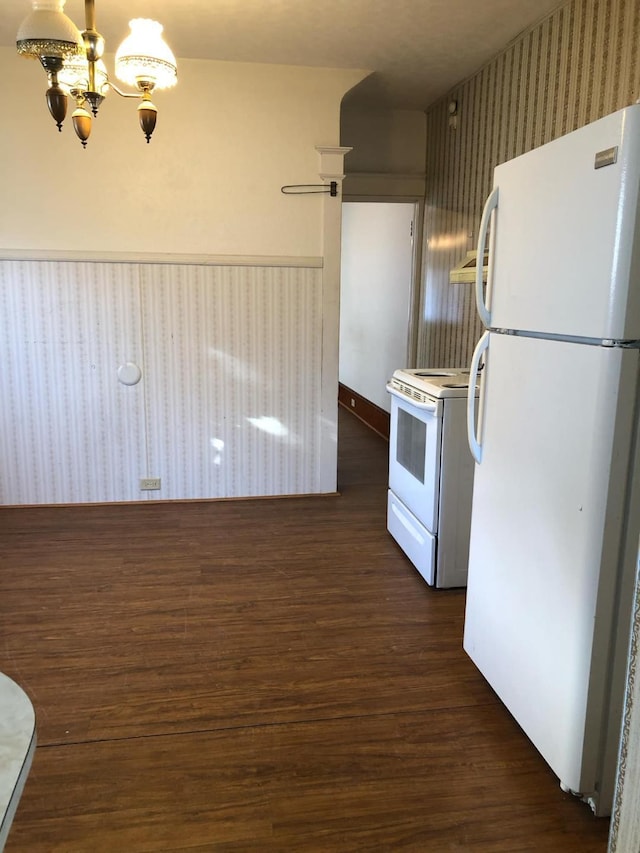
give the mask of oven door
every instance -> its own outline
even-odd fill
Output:
[[[438,521],[442,419],[442,401],[435,399],[424,403],[411,400],[393,389],[389,388],[391,395],[391,412],[389,458],[389,488],[430,532],[436,533]]]

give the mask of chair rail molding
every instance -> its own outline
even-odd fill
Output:
[[[304,256],[275,256],[196,254],[117,252],[39,249],[40,250],[0,248],[0,261],[59,261],[109,263],[129,263],[175,265],[266,267],[322,268],[322,257]]]

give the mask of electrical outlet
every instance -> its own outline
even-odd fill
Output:
[[[140,490],[161,490],[161,478],[144,478],[140,480]]]

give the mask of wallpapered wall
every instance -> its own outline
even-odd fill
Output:
[[[491,187],[494,166],[625,106],[640,98],[640,0],[570,0],[530,31],[525,33],[490,63],[435,104],[427,113],[427,188],[425,214],[425,246],[417,363],[426,366],[462,366],[468,363],[482,328],[476,316],[472,285],[449,285],[449,270],[475,243],[483,202]],[[640,849],[640,767],[640,717],[637,672],[640,643],[640,583],[636,590],[629,677],[617,795],[609,850],[618,853]],[[455,100],[458,107],[457,128],[450,127],[448,105]]]
[[[320,473],[322,273],[321,268],[166,264],[0,261],[0,485],[0,504],[25,504],[228,497],[319,492],[322,487]],[[130,363],[138,366],[142,374],[136,385],[121,384],[119,368]],[[140,478],[162,478],[160,491],[140,491]]]
[[[472,285],[449,285],[449,271],[475,243],[483,203],[491,188],[494,166],[638,100],[640,93],[640,4],[637,0],[571,0],[507,48],[503,53],[433,106],[427,113],[427,187],[425,217],[425,254],[418,340],[418,366],[465,366],[482,331],[476,316]],[[457,128],[450,127],[448,107],[452,100],[458,104]]]

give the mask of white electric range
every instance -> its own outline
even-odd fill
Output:
[[[387,386],[391,402],[387,528],[425,580],[432,586],[444,588],[466,586],[474,461],[467,444],[466,414],[469,371],[464,369],[397,369]]]

